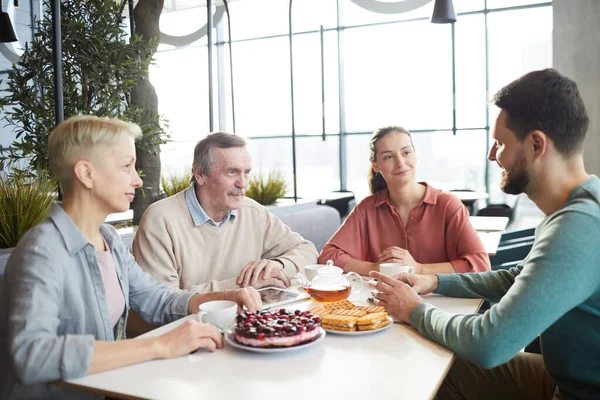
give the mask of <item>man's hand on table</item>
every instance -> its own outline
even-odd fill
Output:
[[[264,259],[248,263],[242,270],[236,281],[237,284],[244,288],[252,285],[255,288],[260,288],[268,286],[275,286],[281,288],[286,288],[291,285],[291,281],[284,270],[284,266],[281,262],[274,260]]]
[[[392,277],[387,276],[373,270],[369,275],[379,281],[370,281],[369,285],[375,289],[374,294],[374,303],[385,308],[386,312],[395,318],[403,322],[409,322],[410,314],[415,307],[424,302],[419,295],[433,292],[437,287],[438,283],[438,279],[437,275],[418,275],[406,273],[397,274]]]
[[[423,295],[428,294],[433,292],[437,289],[439,282],[437,275],[422,275],[407,273],[400,273],[392,276],[392,278],[403,282],[413,288],[419,295]]]

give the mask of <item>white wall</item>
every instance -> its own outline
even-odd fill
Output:
[[[553,45],[554,65],[559,71],[573,79],[577,82],[584,101],[586,105],[591,122],[584,148],[584,155],[587,171],[600,176],[600,159],[598,155],[600,148],[600,11],[600,0],[553,0],[554,17]]]

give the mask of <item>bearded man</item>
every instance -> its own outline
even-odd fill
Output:
[[[375,303],[384,306],[389,314],[413,326],[424,336],[448,348],[458,356],[437,395],[437,399],[600,399],[600,305],[600,179],[586,172],[583,160],[583,145],[589,122],[585,107],[575,82],[552,69],[529,73],[500,90],[495,97],[495,103],[500,109],[493,133],[494,142],[488,157],[503,169],[501,187],[505,192],[513,194],[525,193],[547,215],[536,229],[535,241],[529,254],[516,268],[472,274],[426,275],[400,274],[390,278],[373,271],[371,276],[381,281],[371,283],[377,290]],[[453,315],[424,302],[419,295],[432,292],[457,297],[484,298],[494,305],[483,314]],[[523,348],[540,335],[542,355],[520,352]]]

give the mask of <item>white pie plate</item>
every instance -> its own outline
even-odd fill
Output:
[[[272,347],[268,348],[254,347],[249,346],[239,343],[235,338],[233,329],[226,331],[224,335],[225,341],[230,345],[234,347],[248,351],[262,353],[274,353],[295,351],[307,348],[312,346],[318,343],[325,337],[326,333],[322,328],[319,328],[321,332],[319,336],[315,339],[310,342],[299,345],[287,347]]]

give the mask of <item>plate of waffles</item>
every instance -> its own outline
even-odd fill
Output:
[[[377,306],[358,306],[347,300],[320,305],[309,310],[320,317],[323,330],[334,334],[355,336],[366,335],[382,331],[387,329],[393,324],[393,320],[385,311],[383,307]]]

